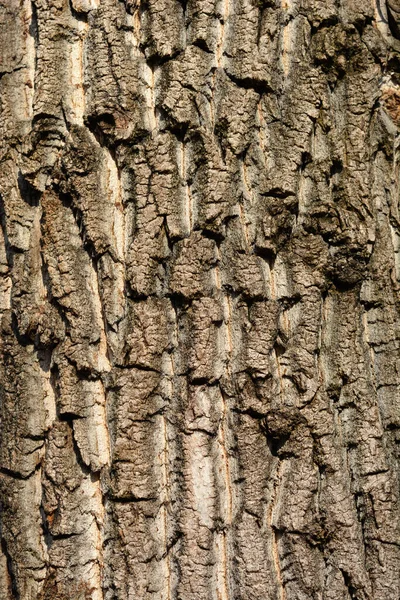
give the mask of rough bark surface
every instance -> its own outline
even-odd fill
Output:
[[[1,528],[0,600],[394,600],[400,597],[399,454],[400,432],[400,239],[399,186],[400,66],[400,1],[341,0],[0,0],[0,195],[1,422],[0,467]]]

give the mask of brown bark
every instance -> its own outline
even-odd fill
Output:
[[[1,501],[0,600],[393,600],[400,597],[399,477],[400,407],[400,252],[399,175],[400,77],[399,2],[343,0],[0,0],[1,95],[0,106],[0,271],[1,351],[0,496]]]

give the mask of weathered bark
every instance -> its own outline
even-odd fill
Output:
[[[1,415],[0,480],[1,515],[0,600],[175,600],[393,600],[400,597],[399,473],[400,411],[400,243],[398,134],[400,122],[400,3],[396,0],[299,0],[0,0],[1,94],[0,117],[0,205]]]

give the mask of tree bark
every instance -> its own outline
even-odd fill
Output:
[[[400,56],[398,0],[307,0],[0,0],[1,95],[0,114],[0,228],[1,394],[0,495],[1,503],[0,600],[394,600],[400,597],[399,456],[400,428],[400,233],[399,194]]]

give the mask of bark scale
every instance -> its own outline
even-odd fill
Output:
[[[1,95],[0,114],[0,214],[1,406],[0,485],[1,513],[0,600],[307,600],[383,600],[400,598],[399,471],[400,413],[400,238],[399,191],[400,60],[398,34],[399,2],[343,0],[0,0]]]

